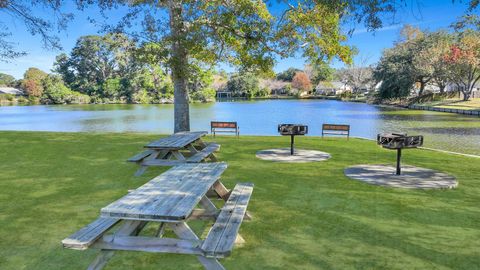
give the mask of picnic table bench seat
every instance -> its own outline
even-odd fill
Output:
[[[201,247],[206,257],[215,258],[222,258],[230,255],[231,251],[232,250],[241,224],[246,213],[247,208],[253,189],[253,183],[238,183],[232,191],[229,198],[221,210],[215,222],[209,232]]]
[[[204,160],[208,157],[212,158],[212,154],[220,149],[220,144],[210,143],[205,148],[191,156],[192,157],[187,158],[187,162],[190,163],[198,163]]]
[[[100,217],[94,221],[63,240],[62,239],[62,243],[63,247],[72,249],[81,250],[85,250],[90,246],[108,230],[116,224],[120,220],[112,218],[104,218]]]
[[[322,138],[323,138],[325,134],[332,135],[340,135],[347,136],[347,139],[349,139],[350,131],[350,125],[338,124],[322,124]]]
[[[140,153],[139,153],[132,157],[127,160],[129,162],[140,162],[147,157],[154,153],[154,150],[149,149],[144,151]]]

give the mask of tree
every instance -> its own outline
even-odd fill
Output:
[[[467,30],[459,33],[456,41],[450,48],[450,52],[445,56],[445,60],[449,65],[449,77],[459,88],[462,91],[464,100],[469,100],[476,83],[480,81],[480,32],[471,30]]]
[[[259,84],[259,80],[256,74],[250,73],[239,73],[232,75],[227,83],[227,91],[231,92],[236,96],[241,96],[249,98],[255,97],[260,90]]]
[[[304,71],[309,77],[314,85],[316,86],[319,82],[324,81],[329,81],[333,80],[335,69],[329,66],[329,64],[325,62],[319,62],[317,61],[312,64],[306,65],[304,69]]]
[[[279,80],[283,81],[292,82],[293,78],[297,72],[301,72],[302,70],[295,68],[291,67],[284,71],[277,74],[276,78]]]
[[[347,68],[342,69],[337,72],[337,77],[339,77],[340,81],[352,87],[352,93],[357,93],[362,89],[366,89],[370,88],[372,80],[373,73],[373,69],[371,67],[361,66],[356,66],[352,65]]]
[[[384,50],[379,62],[374,70],[373,75],[374,80],[380,84],[378,95],[379,100],[404,98],[409,96],[415,82],[415,78],[410,74],[411,59],[409,53],[404,46]]]
[[[64,54],[58,55],[54,67],[54,71],[62,75],[63,79],[68,86],[81,92],[90,95],[94,95],[107,98],[120,97],[123,93],[118,92],[114,93],[111,91],[120,91],[120,87],[114,87],[115,83],[110,80],[130,79],[139,70],[134,59],[135,42],[131,40],[126,36],[122,34],[111,33],[103,36],[92,35],[79,37],[69,57]]]
[[[44,89],[43,85],[43,81],[48,75],[48,74],[37,68],[30,67],[26,72],[25,71],[24,78],[22,84],[23,89],[24,89],[28,96],[37,98],[42,96]]]
[[[31,35],[40,35],[44,48],[52,48],[56,49],[61,48],[58,38],[50,32],[55,29],[64,29],[68,21],[72,18],[72,14],[62,12],[60,9],[63,1],[51,0],[37,0],[33,1],[19,0],[0,0],[0,61],[7,61],[26,54],[25,52],[16,50],[14,43],[8,40],[8,37],[12,35],[8,28],[5,26],[3,21],[8,19],[16,21],[22,21]],[[52,11],[51,13],[45,16],[45,18],[35,15],[36,13],[32,12],[32,8],[36,9],[43,8]]]
[[[402,98],[407,97],[414,88],[415,84],[419,85],[418,96],[422,95],[427,84],[433,80],[440,84],[445,83],[445,69],[443,56],[444,44],[448,39],[441,34],[435,33],[423,32],[418,28],[407,25],[401,30],[401,35],[393,48],[384,51],[383,55],[374,73],[377,82],[382,82],[380,89],[380,96],[387,98]],[[391,90],[393,93],[386,93]]]
[[[367,66],[368,61],[368,57],[360,57],[359,66],[354,63],[345,68],[338,70],[336,75],[340,81],[352,87],[352,92],[355,93],[359,92],[362,89],[369,89],[373,81],[373,70],[371,66]]]
[[[404,75],[408,74],[413,77],[413,79],[419,86],[418,96],[423,94],[425,87],[433,78],[434,69],[433,64],[435,60],[432,56],[431,53],[435,45],[434,41],[427,38],[428,34],[424,32],[420,29],[409,25],[406,25],[401,29],[400,40],[396,45],[398,47],[404,47],[405,56],[408,57],[408,61],[411,65],[405,66]]]
[[[16,80],[15,79],[14,77],[8,74],[0,73],[0,86],[12,86],[14,85]]]
[[[46,104],[69,104],[73,103],[77,104],[82,103],[90,103],[90,97],[73,91],[66,86],[62,80],[58,75],[49,75],[43,79],[42,82],[44,90],[41,99],[41,103]]]
[[[310,91],[312,87],[311,81],[310,80],[308,76],[305,72],[297,72],[294,77],[292,81],[292,87],[302,91]]]
[[[424,57],[429,58],[433,68],[432,78],[434,83],[439,87],[440,93],[444,93],[447,85],[450,81],[449,75],[450,73],[450,68],[449,63],[445,61],[445,57],[449,52],[454,38],[452,34],[444,31],[436,31],[438,32],[429,33],[426,38],[432,43],[429,50]]]
[[[314,60],[331,60],[334,56],[345,62],[351,61],[351,47],[345,44],[346,34],[341,31],[346,20],[364,21],[368,29],[374,29],[382,26],[380,16],[386,12],[392,12],[395,8],[395,1],[357,0],[348,0],[336,1],[324,0],[286,1],[278,6],[283,9],[273,15],[267,7],[267,1],[246,1],[242,0],[222,1],[149,1],[100,0],[96,1],[81,1],[81,7],[97,2],[103,10],[116,8],[120,5],[129,5],[128,12],[119,23],[106,28],[112,30],[126,32],[145,41],[158,43],[169,50],[167,57],[167,65],[171,71],[174,88],[174,132],[190,130],[189,111],[188,77],[191,72],[191,63],[200,62],[208,64],[215,64],[222,61],[241,66],[248,71],[260,70],[264,71],[271,70],[275,55],[286,57],[300,53],[303,57]],[[144,26],[143,31],[138,31],[137,25]]]

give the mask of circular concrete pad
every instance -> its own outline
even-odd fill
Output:
[[[295,154],[290,156],[290,148],[279,148],[277,149],[271,149],[258,151],[255,157],[265,160],[281,162],[294,162],[298,163],[323,161],[328,159],[331,157],[329,153],[313,150],[295,149]]]
[[[396,170],[395,166],[385,165],[356,165],[351,167],[346,168],[344,172],[346,176],[356,180],[359,180],[370,184],[391,187],[419,189],[436,189],[455,188],[458,184],[454,176],[432,170],[413,166],[403,165],[401,173],[399,176],[395,174]]]

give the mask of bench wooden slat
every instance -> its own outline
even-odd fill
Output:
[[[185,162],[180,160],[169,160],[155,159],[153,160],[146,160],[142,162],[142,165],[147,166],[176,166],[182,164],[186,163]]]
[[[190,163],[198,163],[204,160],[205,159],[214,152],[219,150],[221,145],[212,143],[208,145],[203,149],[187,159],[187,162]]]
[[[101,216],[126,219],[153,221],[174,221],[186,219],[211,186],[220,178],[220,176],[227,167],[227,163],[199,163],[191,164],[185,163],[174,167],[163,173],[142,186],[126,195],[120,199],[101,209]]]
[[[212,121],[211,124],[211,128],[237,128],[237,122],[226,122]]]
[[[343,135],[347,136],[347,140],[348,139],[350,131],[350,125],[334,124],[323,124],[322,127],[322,138],[324,134],[335,135]]]
[[[66,248],[82,250],[87,249],[91,245],[99,238],[103,235],[103,233],[115,225],[120,219],[108,218],[101,218],[103,217],[97,219],[88,225],[82,228],[73,234],[61,241],[63,245]]]
[[[230,255],[232,249],[240,227],[246,212],[247,206],[253,191],[253,183],[239,183],[234,188],[229,198],[223,207],[216,221],[210,230],[206,238],[201,247],[207,257],[221,258]]]
[[[127,160],[129,162],[139,162],[143,160],[145,158],[149,156],[154,153],[154,150],[146,150],[132,157]]]
[[[145,146],[146,148],[163,149],[181,149],[199,139],[203,136],[209,132],[203,131],[198,132],[179,132],[164,138],[162,138],[156,141],[152,142]]]

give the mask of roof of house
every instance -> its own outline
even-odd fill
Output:
[[[344,83],[339,81],[323,81],[318,84],[316,88],[317,90],[324,89],[330,89],[343,90],[350,89],[350,87]]]
[[[11,87],[4,87],[0,86],[0,94],[5,94],[22,95],[23,93],[23,91],[19,89]]]

